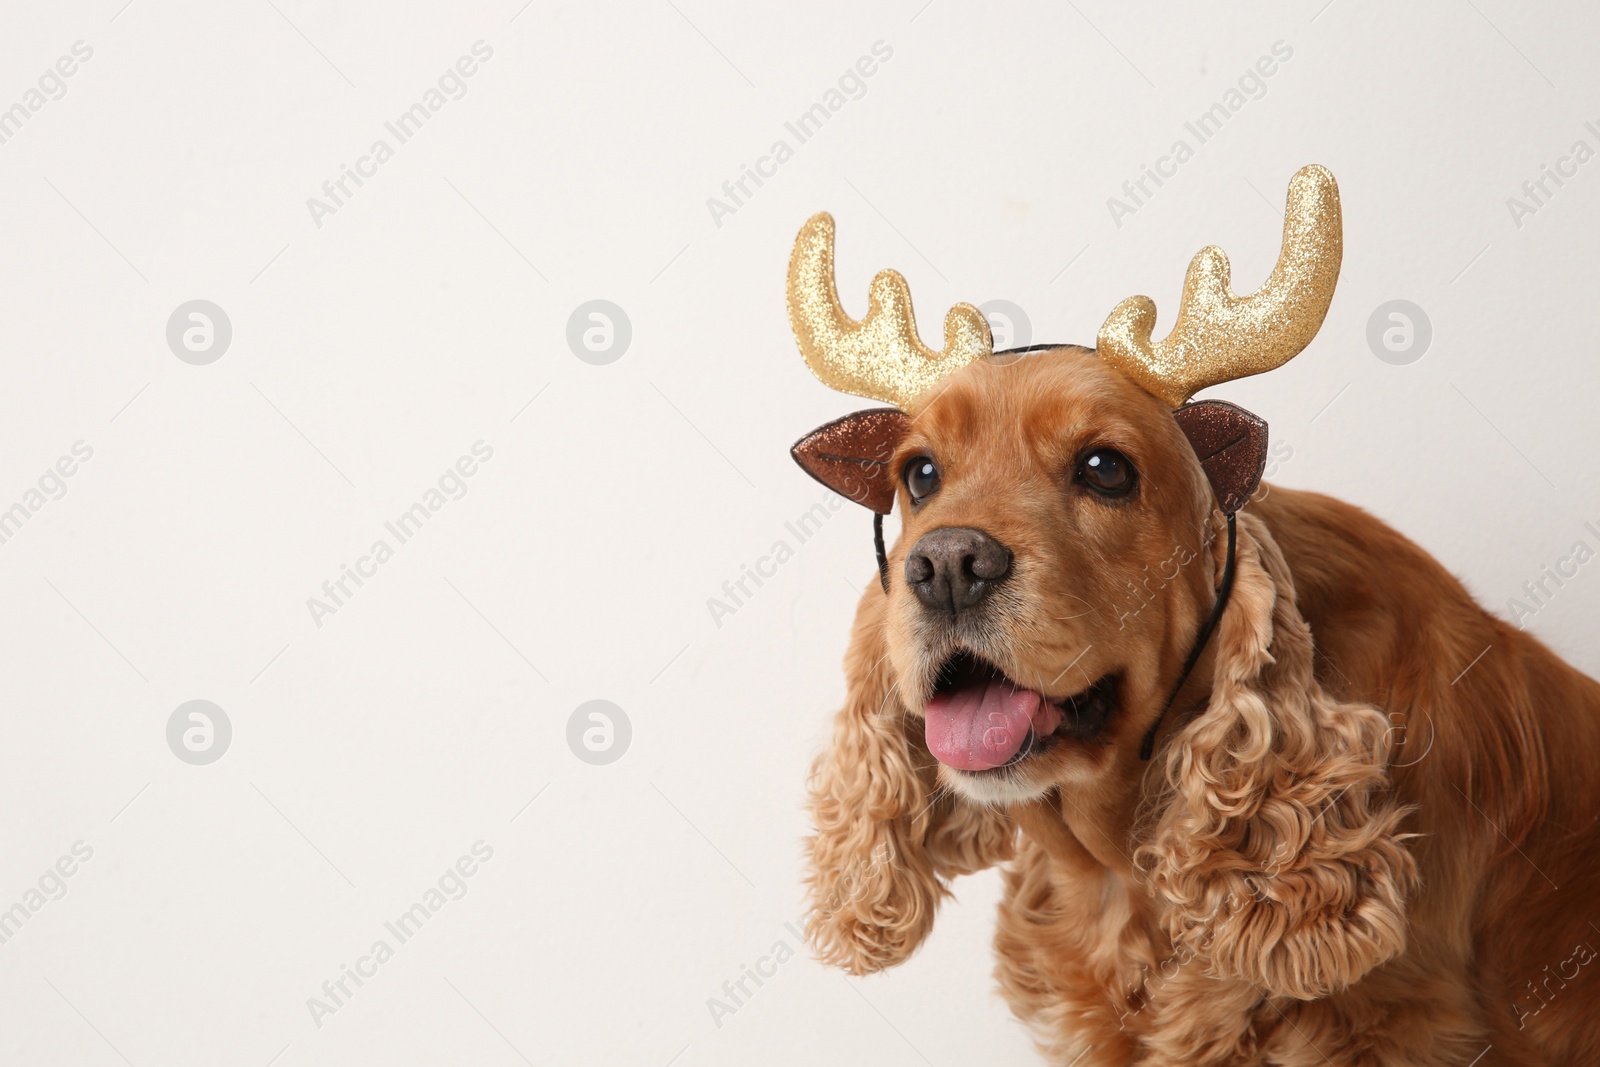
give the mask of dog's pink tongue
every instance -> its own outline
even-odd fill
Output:
[[[930,751],[941,763],[961,770],[985,770],[1003,765],[1018,753],[1032,726],[1040,736],[1050,734],[1060,723],[1060,711],[1033,690],[1019,689],[1007,680],[997,678],[968,685],[949,693],[935,694],[925,707],[925,738]]]

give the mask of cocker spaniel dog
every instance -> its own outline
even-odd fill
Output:
[[[1430,554],[1360,509],[1314,493],[1259,486],[1266,427],[1229,405],[1182,404],[1195,389],[1283,362],[1315,335],[1336,281],[1340,246],[1337,186],[1315,166],[1294,178],[1279,267],[1258,294],[1234,297],[1220,250],[1197,256],[1172,337],[1152,345],[1153,305],[1136,297],[1112,314],[1096,351],[1067,345],[994,356],[975,308],[951,310],[943,353],[921,347],[900,276],[881,273],[864,323],[844,316],[832,281],[832,220],[818,215],[803,230],[790,266],[790,316],[807,361],[830,385],[896,403],[825,426],[795,448],[808,471],[882,515],[898,504],[903,526],[858,608],[846,665],[848,697],[810,782],[809,936],[820,959],[859,975],[905,963],[925,940],[953,877],[1001,865],[1005,889],[996,938],[998,986],[1049,1062],[1081,1065],[1564,1065],[1600,1063],[1600,834],[1600,688],[1532,637],[1487,613]]]

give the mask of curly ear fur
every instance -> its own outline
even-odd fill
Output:
[[[1242,978],[1275,995],[1311,1000],[1341,990],[1406,949],[1405,900],[1418,884],[1417,868],[1399,826],[1410,810],[1397,805],[1389,788],[1390,723],[1371,705],[1338,702],[1313,678],[1313,636],[1295,605],[1293,584],[1280,551],[1262,522],[1246,514],[1241,519],[1235,589],[1217,632],[1213,689],[1208,708],[1180,731],[1166,749],[1164,793],[1150,842],[1139,850],[1139,862],[1167,907],[1166,926],[1175,946],[1193,951],[1216,976]]]
[[[815,833],[809,840],[809,937],[821,960],[855,974],[875,972],[907,960],[930,931],[938,902],[949,893],[942,880],[991,866],[1012,856],[1014,828],[1000,816],[936,796],[935,762],[922,741],[921,723],[903,709],[889,672],[884,636],[884,598],[874,587],[862,600],[846,660],[849,699],[834,720],[831,746],[816,761],[808,787]]]

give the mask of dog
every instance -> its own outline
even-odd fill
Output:
[[[877,412],[855,495],[881,514],[898,505],[903,525],[858,607],[845,664],[848,696],[809,781],[808,936],[819,959],[857,975],[904,964],[926,938],[954,877],[1000,865],[1005,883],[995,942],[998,987],[1048,1062],[1093,1067],[1136,1065],[1565,1065],[1600,1063],[1600,687],[1532,637],[1488,613],[1429,553],[1364,511],[1322,495],[1262,484],[1225,514],[1217,480],[1164,399],[1107,361],[1104,331],[1099,350],[1066,345],[970,360]],[[869,319],[897,301],[880,275]]]

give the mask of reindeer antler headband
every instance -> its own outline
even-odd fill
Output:
[[[1342,256],[1342,221],[1337,183],[1325,168],[1311,164],[1290,179],[1280,257],[1264,285],[1245,297],[1232,293],[1229,261],[1220,247],[1206,247],[1191,260],[1175,325],[1163,341],[1152,341],[1157,309],[1147,296],[1131,296],[1116,307],[1099,330],[1098,353],[1102,359],[1175,409],[1175,415],[1197,452],[1224,512],[1232,515],[1254,491],[1265,466],[1265,422],[1226,402],[1185,403],[1198,390],[1281,366],[1308,345],[1322,324],[1337,282]],[[817,479],[884,515],[893,508],[894,481],[883,477],[910,406],[934,384],[963,367],[993,355],[992,341],[985,317],[971,304],[958,304],[945,315],[943,350],[930,350],[918,337],[908,287],[899,272],[884,269],[870,283],[868,316],[857,323],[842,310],[834,280],[834,223],[827,213],[817,213],[801,228],[791,256],[788,275],[788,313],[800,351],[816,377],[838,390],[893,403],[897,409],[858,413],[817,430],[793,447],[794,459]]]
[[[1157,310],[1148,296],[1132,296],[1116,306],[1098,333],[1099,356],[1176,409],[1200,389],[1279,367],[1309,344],[1323,321],[1337,281],[1342,255],[1342,225],[1337,183],[1325,168],[1311,164],[1294,175],[1289,186],[1281,254],[1269,278],[1257,292],[1241,297],[1231,291],[1229,262],[1223,250],[1211,245],[1196,255],[1190,264],[1176,321],[1167,339],[1151,341]],[[884,269],[871,281],[867,319],[856,323],[842,309],[833,278],[834,222],[825,211],[809,218],[796,239],[788,271],[788,311],[795,338],[808,365],[820,380],[834,389],[907,407],[931,385],[960,368],[994,354],[990,332],[982,313],[970,304],[958,304],[946,314],[944,350],[930,351],[917,336],[908,286],[898,271]]]

